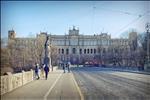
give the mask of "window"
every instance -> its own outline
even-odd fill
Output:
[[[101,53],[101,49],[99,47],[98,49],[98,53]]]
[[[107,52],[106,51],[105,47],[103,50],[103,53]]]
[[[69,40],[66,40],[66,45],[69,45]]]
[[[80,39],[79,44],[80,45],[82,45],[82,41]]]
[[[66,54],[69,54],[69,49],[67,48],[66,50]]]
[[[94,49],[94,55],[96,53],[96,49]]]
[[[115,49],[115,53],[118,53],[118,51],[119,50]]]
[[[60,48],[58,52],[60,55]]]
[[[86,49],[84,49],[84,54],[86,54]]]
[[[91,49],[91,55],[93,53],[93,49]]]
[[[80,54],[82,54],[82,49],[80,49]]]
[[[62,49],[62,54],[64,54],[64,49]]]
[[[76,53],[76,49],[74,47],[72,50],[73,55],[74,54]]]
[[[95,41],[94,39],[92,42],[92,45],[96,45],[97,43],[96,39]]]
[[[87,49],[87,53],[89,54],[89,49]]]
[[[71,39],[70,43],[72,44],[70,45],[78,45],[78,39]]]

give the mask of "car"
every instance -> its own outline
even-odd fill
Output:
[[[84,66],[87,67],[99,67],[99,63],[96,61],[88,61],[86,62],[85,62]]]
[[[84,65],[84,67],[90,67],[90,66],[89,62],[85,62]]]

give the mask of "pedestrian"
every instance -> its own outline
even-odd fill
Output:
[[[35,67],[35,77],[38,79],[36,80],[40,79],[39,74],[39,66],[36,62]]]
[[[41,69],[41,73],[43,79],[44,77],[44,70],[45,64],[42,64]]]
[[[71,66],[70,62],[67,63],[68,73],[70,73],[70,64]]]
[[[48,76],[49,68],[47,64],[46,64],[44,68],[45,74],[45,78],[47,81]]]
[[[65,74],[65,63],[62,63],[62,66]]]

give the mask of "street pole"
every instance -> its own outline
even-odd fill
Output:
[[[149,31],[150,27],[150,23],[147,23],[145,28],[146,30],[147,35],[146,33],[147,37],[147,60],[144,66],[144,69],[148,71],[150,71],[150,51],[149,53],[150,49],[149,51],[150,47],[149,48],[150,43],[149,45],[150,39],[150,35]]]
[[[51,59],[52,61],[51,56],[51,44],[50,42],[49,51],[49,59],[50,63],[49,64],[51,69],[52,67],[52,72],[53,70],[52,62]]]
[[[150,52],[149,48],[150,49],[149,45],[150,39],[150,32],[149,34],[150,24],[148,23],[146,24],[147,36],[147,51],[148,63],[149,63],[150,59],[150,55],[149,52],[150,54],[149,50]]]

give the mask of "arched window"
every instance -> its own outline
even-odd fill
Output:
[[[84,49],[84,54],[86,54],[86,49]]]
[[[89,54],[89,49],[87,49],[87,53]]]
[[[96,49],[94,49],[94,54],[96,54]]]
[[[61,52],[59,48],[58,52],[60,55]]]
[[[80,49],[80,54],[82,54],[82,49]]]
[[[69,49],[67,48],[66,50],[66,54],[69,54]]]
[[[64,49],[62,49],[62,54],[64,54]]]
[[[91,49],[91,55],[93,53],[93,49]]]
[[[77,53],[76,52],[76,48],[73,48],[72,51],[73,54]]]
[[[104,47],[103,52],[104,54],[106,51]]]

